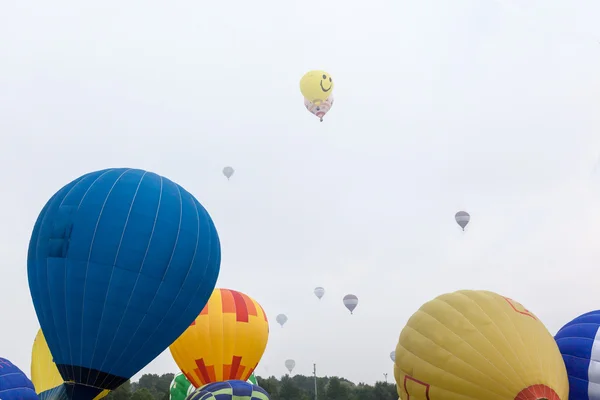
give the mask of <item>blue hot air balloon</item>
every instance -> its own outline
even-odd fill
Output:
[[[559,330],[555,337],[556,342],[563,357],[567,371],[569,382],[569,400],[596,400],[600,398],[600,310],[581,315],[568,323]]]
[[[211,383],[203,386],[197,389],[186,397],[186,400],[269,400],[270,398],[268,393],[262,388],[246,381],[236,380],[227,380],[229,381]]]
[[[175,183],[159,175],[141,170],[121,168],[101,170],[84,175],[63,187],[44,206],[34,226],[28,253],[28,277],[31,295],[42,330],[59,371],[65,382],[69,399],[91,400],[104,389],[114,390],[166,349],[194,320],[204,307],[215,286],[220,267],[220,243],[216,229],[208,213],[192,195]]]
[[[33,384],[29,378],[16,366],[9,361],[3,358],[0,358],[0,398],[3,400],[38,400],[38,395],[37,395]]]

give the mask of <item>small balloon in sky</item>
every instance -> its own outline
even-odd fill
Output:
[[[285,364],[286,369],[291,373],[293,370],[296,364],[295,360],[291,359],[287,359],[284,364]]]
[[[314,289],[314,293],[319,300],[323,297],[325,293],[325,289],[322,287],[317,287]]]
[[[288,318],[285,314],[280,314],[276,316],[276,322],[280,324],[283,328],[283,325],[287,322]]]
[[[301,92],[304,98],[315,105],[319,105],[327,99],[332,93],[334,87],[334,83],[330,74],[321,70],[314,70],[308,72],[301,78],[300,87]]]
[[[462,229],[464,231],[466,227],[470,220],[470,214],[464,211],[458,211],[455,215],[455,219],[457,223]]]
[[[352,315],[354,310],[357,306],[358,302],[358,297],[352,294],[347,294],[349,295],[344,296],[343,301],[344,304],[349,311],[350,311]]]
[[[223,175],[229,180],[234,173],[235,171],[231,166],[227,166],[223,168]]]

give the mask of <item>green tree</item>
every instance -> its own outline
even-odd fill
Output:
[[[131,394],[131,384],[129,380],[116,389],[108,394],[105,399],[108,400],[130,400]]]
[[[133,393],[131,397],[131,400],[154,400],[154,398],[151,393],[147,388],[140,388]]]
[[[350,391],[347,385],[344,385],[340,379],[336,377],[331,377],[326,389],[326,400],[347,400],[349,396]]]

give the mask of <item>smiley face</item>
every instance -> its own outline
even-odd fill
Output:
[[[300,81],[300,90],[305,99],[306,99],[312,103],[317,105],[326,100],[332,93],[334,85],[331,75],[325,71],[319,70],[313,70],[305,74]]]
[[[329,76],[328,78],[327,74],[323,74],[320,83],[320,87],[323,92],[328,92],[332,89],[333,85],[332,78]],[[325,81],[325,85],[323,84]]]

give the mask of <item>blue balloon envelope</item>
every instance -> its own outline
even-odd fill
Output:
[[[262,388],[246,381],[234,380],[227,380],[229,381],[211,383],[203,386],[197,389],[187,396],[186,400],[269,400],[270,398],[268,393]]]
[[[177,184],[159,175],[141,170],[123,168],[102,170],[84,175],[63,187],[44,206],[34,226],[28,253],[28,277],[31,295],[40,324],[57,367],[66,383],[67,393],[71,399],[90,400],[104,389],[114,390],[139,371],[169,346],[194,320],[204,307],[214,288],[219,272],[221,255],[218,234],[209,214],[193,196]]]
[[[32,382],[20,369],[9,361],[3,358],[0,358],[0,398],[3,400],[37,400],[39,399]]]
[[[556,342],[563,357],[567,371],[569,382],[569,400],[593,400],[600,399],[600,310],[581,315],[568,323],[559,330],[555,337]]]

